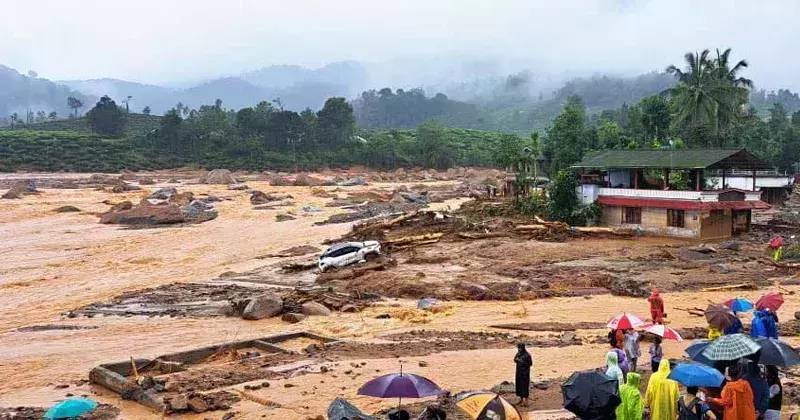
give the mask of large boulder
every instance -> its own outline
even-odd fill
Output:
[[[249,320],[258,320],[275,316],[281,313],[283,309],[283,301],[279,296],[269,293],[268,293],[251,298],[249,302],[245,307],[242,313],[242,318]]]
[[[162,205],[149,205],[144,202],[139,205],[126,210],[114,211],[110,211],[101,215],[100,219],[100,223],[107,224],[146,225],[154,225],[184,223],[185,219],[180,207],[172,204]]]
[[[188,191],[172,195],[168,200],[169,203],[174,204],[181,206],[184,206],[189,204],[195,200],[193,193]]]
[[[270,184],[270,185],[275,186],[289,186],[293,185],[293,181],[284,176],[276,175],[271,175],[267,177]]]
[[[300,310],[302,314],[310,316],[328,316],[332,313],[330,309],[319,303],[311,301],[301,304]]]
[[[218,212],[211,205],[199,200],[195,200],[190,203],[181,207],[180,210],[184,217],[184,221],[190,223],[200,223],[214,219],[218,216]]]
[[[27,195],[39,194],[40,192],[36,188],[32,181],[22,181],[14,184],[11,187],[2,197],[4,199],[20,199]]]
[[[168,187],[166,188],[162,188],[155,191],[148,196],[148,199],[161,200],[168,200],[175,195],[178,194],[176,187]]]
[[[270,197],[262,191],[256,190],[251,194],[250,200],[251,204],[256,205],[265,204],[271,201]]]
[[[309,175],[305,173],[301,173],[296,176],[293,186],[322,186],[325,181]]]
[[[216,169],[207,173],[203,181],[204,184],[225,185],[236,184],[237,182],[230,171],[226,169]]]

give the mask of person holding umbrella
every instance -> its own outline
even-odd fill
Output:
[[[651,415],[650,416],[651,420],[672,420],[676,419],[677,404],[679,397],[679,391],[677,382],[668,378],[670,371],[670,365],[669,360],[662,358],[658,367],[658,371],[651,376],[646,391],[644,406],[650,408]]]
[[[528,406],[528,401],[530,389],[530,372],[532,364],[532,358],[530,354],[526,349],[524,343],[520,343],[517,345],[518,351],[514,358],[514,361],[516,365],[515,378],[515,393],[520,398],[519,405],[524,406]]]
[[[723,334],[724,335],[736,334],[741,333],[743,326],[742,322],[740,320],[736,311],[733,311],[735,318],[730,326],[724,329]]]
[[[654,374],[658,371],[663,355],[663,350],[661,346],[662,340],[661,336],[655,336],[653,343],[649,348],[649,354],[651,358],[651,369]]]
[[[626,330],[625,337],[625,342],[624,349],[629,365],[629,372],[636,372],[638,364],[638,359],[641,355],[639,339],[639,335],[633,328]]]
[[[750,335],[754,338],[761,337],[768,337],[768,333],[764,317],[765,319],[764,312],[760,310],[754,311],[754,316],[751,325]]]
[[[753,403],[753,393],[748,383],[740,377],[740,369],[738,365],[734,364],[728,368],[728,372],[729,380],[723,389],[720,398],[712,398],[708,401],[723,407],[723,418],[727,419],[746,420],[756,420],[756,409]]]

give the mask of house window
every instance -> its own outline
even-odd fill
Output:
[[[685,225],[684,221],[685,219],[685,210],[679,210],[667,209],[667,223],[669,227],[674,227],[683,228]]]
[[[641,224],[641,207],[623,207],[623,224]]]

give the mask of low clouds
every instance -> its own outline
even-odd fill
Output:
[[[527,67],[536,72],[577,74],[591,72],[638,73],[681,63],[684,52],[709,47],[733,47],[735,59],[747,58],[752,66],[746,74],[767,89],[785,86],[800,90],[800,57],[794,54],[796,41],[800,36],[798,6],[794,0],[755,1],[719,0],[647,0],[549,1],[539,0],[225,0],[139,0],[135,2],[116,0],[35,0],[4,5],[0,20],[0,63],[23,70],[34,69],[43,77],[59,79],[112,77],[154,83],[194,80],[234,74],[272,64],[297,64],[316,66],[339,60],[385,61],[400,57],[419,57],[423,67],[427,59],[458,56],[497,61],[502,69],[516,70]]]

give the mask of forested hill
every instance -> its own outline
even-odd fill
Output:
[[[445,125],[453,127],[504,131],[522,133],[544,129],[560,111],[562,106],[570,96],[580,96],[589,112],[594,113],[635,103],[646,97],[663,92],[674,84],[674,77],[663,73],[652,73],[629,78],[606,76],[573,79],[546,98],[518,89],[511,77],[504,83],[496,88],[493,97],[469,102],[455,101],[440,92],[429,98],[422,89],[400,90],[394,92],[388,88],[364,92],[359,98],[353,101],[358,124],[363,127],[376,129],[397,128],[411,128],[431,119],[435,119]]]
[[[48,115],[56,112],[55,116],[65,117],[73,111],[68,105],[68,98],[72,97],[78,100],[85,106],[89,106],[96,99],[63,85],[56,84],[46,79],[39,78],[35,72],[29,72],[26,76],[13,69],[0,64],[0,125],[15,114],[21,121],[28,121],[28,112],[32,113],[31,120],[35,117],[36,113]]]

